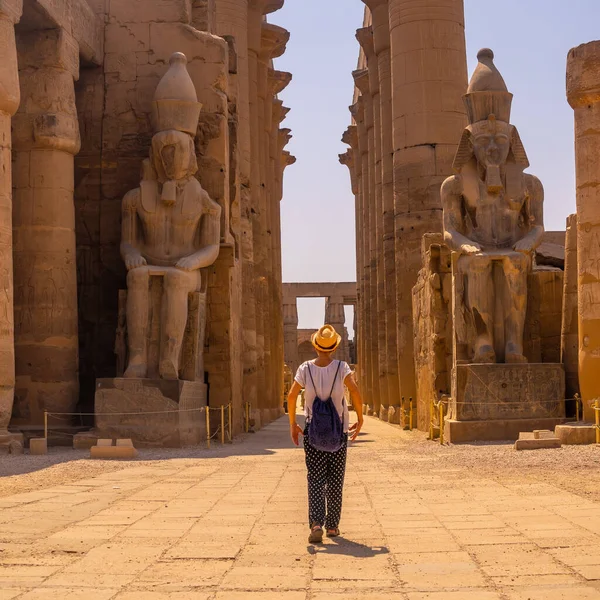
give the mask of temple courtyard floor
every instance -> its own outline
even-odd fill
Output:
[[[600,446],[577,447],[516,453],[510,444],[442,447],[426,440],[424,434],[406,431],[367,417],[363,434],[349,452],[341,537],[318,546],[308,545],[306,484],[303,452],[289,443],[287,420],[283,418],[255,434],[244,435],[232,445],[212,449],[142,450],[137,460],[125,462],[90,461],[86,452],[52,448],[48,456],[0,457],[0,600],[82,599],[91,600],[248,600],[600,600]]]

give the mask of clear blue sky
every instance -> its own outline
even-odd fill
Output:
[[[340,139],[350,120],[347,108],[352,99],[353,87],[351,73],[356,67],[359,48],[353,34],[362,24],[364,5],[360,0],[287,0],[284,8],[270,16],[270,21],[288,29],[292,33],[286,54],[277,60],[276,68],[293,72],[293,81],[280,97],[291,110],[283,126],[292,128],[293,139],[288,148],[297,158],[297,163],[286,170],[282,211],[283,281],[355,281],[354,199],[351,193],[347,168],[338,163],[338,154],[346,150]],[[475,67],[478,48],[489,47],[495,51],[497,65],[514,95],[512,121],[518,128],[531,163],[530,172],[541,178],[546,191],[545,218],[547,230],[564,230],[565,218],[575,210],[573,114],[565,99],[565,73],[567,52],[571,47],[600,38],[600,0],[504,0],[500,3],[489,0],[465,0],[467,50],[469,75]],[[319,327],[323,322],[323,301],[312,300],[299,303],[300,327]]]

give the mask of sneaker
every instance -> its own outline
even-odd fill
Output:
[[[312,529],[308,539],[309,543],[322,543],[323,537],[323,531],[322,527],[318,526],[314,526]]]

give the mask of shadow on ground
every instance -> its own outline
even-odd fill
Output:
[[[313,555],[322,554],[349,556],[359,558],[371,558],[380,555],[389,554],[389,548],[382,546],[368,546],[339,536],[331,539],[328,544],[311,545],[307,546],[308,553]]]

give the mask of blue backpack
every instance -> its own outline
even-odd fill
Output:
[[[312,407],[312,415],[308,425],[309,444],[318,450],[332,453],[337,451],[343,446],[344,438],[343,425],[332,398],[333,391],[341,365],[339,360],[337,370],[335,375],[330,393],[328,398],[324,400],[318,397],[317,391],[309,364],[308,370],[315,393],[315,398]]]

